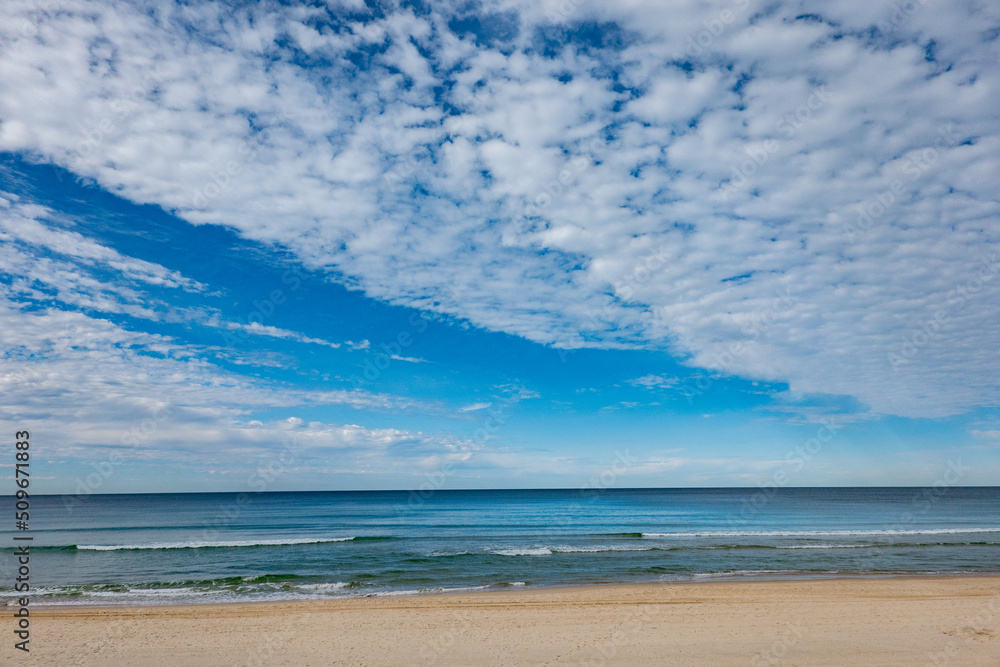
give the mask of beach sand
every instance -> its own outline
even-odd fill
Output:
[[[133,608],[33,609],[29,655],[13,649],[11,612],[4,611],[3,665],[412,665],[924,665],[1000,665],[1000,577],[953,577],[945,578],[851,578],[824,580],[596,586],[298,602]]]

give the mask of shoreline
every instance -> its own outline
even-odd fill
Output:
[[[1000,571],[983,571],[985,572],[881,573],[865,572],[798,575],[742,576],[656,581],[577,583],[561,584],[539,584],[519,586],[486,585],[482,588],[458,587],[451,589],[428,589],[417,591],[345,594],[341,596],[306,597],[263,600],[250,599],[225,601],[185,602],[154,604],[114,604],[70,603],[44,604],[32,603],[31,608],[40,612],[52,610],[84,610],[147,609],[220,607],[248,605],[304,604],[372,599],[397,599],[463,595],[481,595],[553,590],[557,591],[598,588],[664,586],[694,586],[718,584],[743,584],[853,580],[907,580],[993,578],[1000,580]]]
[[[18,664],[103,665],[201,665],[440,664],[627,664],[631,665],[690,664],[849,664],[912,665],[937,664],[990,665],[1000,664],[1000,576],[839,577],[830,579],[616,584],[339,599],[130,607],[52,607],[32,609],[32,652],[18,655],[7,644],[0,654]]]

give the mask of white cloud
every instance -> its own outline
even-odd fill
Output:
[[[409,362],[412,363],[427,363],[427,360],[420,358],[410,357],[393,354],[390,355],[390,359]]]
[[[75,232],[59,229],[52,224],[52,210],[18,202],[8,195],[0,208],[0,272],[11,284],[0,284],[0,411],[7,418],[41,433],[57,446],[49,451],[53,456],[87,447],[119,446],[135,440],[138,425],[151,425],[152,431],[142,431],[136,456],[167,456],[205,442],[220,450],[241,442],[239,423],[252,411],[340,405],[362,410],[393,411],[417,409],[432,413],[445,412],[436,404],[360,390],[302,390],[229,373],[211,362],[212,357],[239,363],[227,349],[185,344],[165,335],[146,333],[103,318],[122,315],[143,320],[183,322],[193,318],[210,327],[337,347],[334,343],[266,325],[224,322],[212,308],[180,309],[150,296],[150,287],[165,287],[205,293],[208,288],[174,271],[118,253]],[[246,363],[281,365],[262,352],[249,354]],[[365,347],[364,343],[347,343],[355,349]]]
[[[112,249],[97,243],[76,232],[59,230],[44,224],[40,220],[53,217],[54,212],[44,207],[31,204],[18,204],[14,195],[0,192],[6,196],[0,199],[0,240],[8,244],[15,242],[27,244],[69,257],[87,265],[104,265],[121,273],[124,278],[156,286],[184,289],[193,292],[204,292],[205,286],[178,273],[156,264],[125,256]]]
[[[647,375],[627,380],[630,385],[649,389],[658,388],[665,388],[674,386],[679,382],[679,378],[660,376],[652,374]]]
[[[0,362],[0,380],[4,388],[3,411],[9,418],[38,421],[68,419],[74,423],[82,413],[95,424],[117,424],[131,415],[144,418],[147,406],[167,403],[191,408],[192,414],[232,412],[269,407],[284,408],[307,405],[342,405],[371,410],[423,409],[440,412],[436,405],[404,398],[358,390],[309,391],[264,384],[223,370],[203,359],[203,348],[181,344],[166,336],[131,331],[109,321],[53,308],[26,312],[10,302],[0,290],[0,313],[5,321],[0,336],[3,352]],[[133,402],[140,406],[133,411],[127,407]]]
[[[86,465],[120,456],[131,465],[150,463],[184,464],[192,473],[229,462],[229,472],[243,470],[234,460],[251,467],[273,459],[289,435],[302,448],[300,466],[313,472],[334,461],[338,467],[360,472],[424,469],[426,458],[435,456],[465,460],[480,444],[445,434],[306,421],[296,416],[296,412],[339,405],[365,411],[392,412],[418,410],[424,414],[445,413],[439,405],[388,395],[356,390],[308,391],[231,374],[201,359],[201,349],[188,347],[163,336],[129,331],[108,321],[56,309],[28,312],[16,308],[0,293],[0,317],[5,324],[0,331],[0,413],[19,428],[31,431],[50,462]],[[250,416],[262,412],[292,414],[284,419],[261,421]],[[73,491],[73,480],[65,478],[55,492]]]
[[[150,321],[185,322],[193,320],[225,332],[234,330],[242,336],[255,335],[338,348],[343,345],[258,322],[235,322],[223,320],[218,310],[208,307],[177,307],[151,296],[148,287],[180,288],[189,292],[206,293],[207,287],[163,266],[123,255],[76,232],[60,230],[52,226],[57,214],[46,207],[17,202],[13,195],[0,199],[0,272],[11,277],[10,296],[19,301],[38,302],[52,296],[63,305],[110,314],[119,314]],[[369,341],[342,343],[352,350],[368,349]],[[111,269],[111,278],[101,276],[99,271]],[[67,218],[63,223],[72,224]]]
[[[517,10],[516,29],[480,41],[447,28],[452,8],[443,4],[424,15],[403,8],[349,29],[314,29],[303,12],[214,6],[144,8],[67,0],[53,13],[11,0],[0,34],[0,76],[16,94],[0,95],[0,149],[42,156],[133,201],[157,204],[195,223],[224,224],[253,239],[289,248],[312,268],[326,267],[375,298],[462,317],[479,326],[561,346],[638,346],[672,350],[694,364],[730,374],[788,382],[796,392],[850,394],[882,413],[933,417],[999,404],[1000,281],[980,267],[1000,250],[996,185],[1000,177],[996,5],[970,2],[920,5],[900,18],[893,8],[855,1],[774,5],[732,3],[730,20],[699,2],[580,4],[495,3],[493,11]],[[583,20],[617,24],[621,37],[616,45],[558,43]],[[298,66],[278,42],[285,39],[333,65],[322,72]],[[176,282],[178,277],[130,264],[129,275]],[[364,51],[365,69],[348,56],[361,44],[384,44],[384,50]]]
[[[233,322],[227,322],[223,325],[229,329],[242,331],[253,334],[266,336],[281,339],[293,340],[298,342],[322,345],[336,349],[342,345],[335,343],[320,339],[306,336],[290,331],[269,325],[263,325],[258,322],[251,322],[246,324]]]
[[[461,412],[471,412],[481,410],[492,406],[494,404],[491,402],[479,402],[463,407],[458,410]]]

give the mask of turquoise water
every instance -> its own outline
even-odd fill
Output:
[[[41,496],[31,498],[33,604],[146,604],[293,599],[598,583],[899,574],[990,573],[1000,572],[1000,487],[933,489],[903,488],[770,489],[641,489],[437,491],[425,498],[413,492],[356,492],[115,495],[83,497]],[[12,598],[14,567],[12,531],[1,531],[0,599]]]

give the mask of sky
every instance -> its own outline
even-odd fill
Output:
[[[967,0],[763,2],[750,1],[268,2],[6,0],[0,43],[0,429],[31,431],[35,493],[573,487],[819,486],[996,484],[1000,466],[1000,4]],[[13,453],[0,459],[0,477],[13,484]]]

